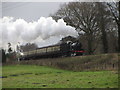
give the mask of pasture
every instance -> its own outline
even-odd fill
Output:
[[[2,76],[0,76],[0,79],[2,79],[2,88],[118,88],[118,72],[114,70],[115,71],[84,71],[80,72],[70,71],[58,69],[53,68],[45,66],[27,65],[6,65],[2,67]]]

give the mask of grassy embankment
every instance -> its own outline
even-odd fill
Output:
[[[26,64],[33,65],[48,66],[61,69],[65,70],[80,71],[89,71],[104,70],[117,70],[118,68],[118,54],[114,53],[115,54],[105,54],[95,55],[83,56],[71,57],[55,58],[51,59],[51,58],[46,59],[34,60],[15,62],[8,63],[8,65],[11,64],[15,65],[18,64],[22,64],[20,65]],[[120,57],[120,54],[119,55]]]
[[[44,66],[26,65],[12,65],[8,66],[3,66],[3,77],[5,78],[0,78],[1,79],[3,80],[2,87],[5,88],[117,88],[118,86],[118,72],[116,71],[100,71],[90,72],[92,71],[86,72],[78,72],[62,70],[48,67]]]

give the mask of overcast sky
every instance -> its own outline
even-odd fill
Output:
[[[75,33],[76,36],[77,34],[77,33],[73,27],[67,26],[66,25],[66,24],[62,19],[57,22],[56,22],[51,18],[41,18],[40,20],[40,17],[47,17],[51,14],[55,13],[60,7],[60,5],[64,4],[66,2],[2,2],[2,17],[7,16],[7,17],[2,19],[6,19],[2,21],[5,21],[2,28],[2,34],[3,38],[2,39],[3,43],[1,42],[0,46],[1,46],[6,49],[7,49],[7,43],[10,42],[11,42],[14,49],[18,43],[18,41],[22,44],[30,42],[35,43],[40,47],[50,45],[55,44],[59,42],[61,38]],[[16,21],[10,20],[12,19],[8,17],[11,17],[12,17],[16,19]],[[26,40],[26,38],[30,38],[29,40],[31,41]],[[8,25],[8,23],[6,20],[10,21]],[[31,37],[35,37],[34,39],[31,39]],[[37,22],[31,22],[31,21],[35,21]],[[23,39],[21,36],[22,35],[23,35]],[[54,28],[53,26],[54,23]],[[38,21],[39,19],[39,23]],[[25,20],[22,20],[23,19]],[[22,31],[22,34],[21,33]],[[19,38],[20,37],[20,40]]]
[[[28,0],[28,3],[27,0],[22,1],[24,0],[21,1],[23,2],[15,2],[20,0],[3,0],[2,3],[2,8],[1,5],[1,1],[0,4],[0,13],[2,10],[2,17],[7,16],[18,18],[21,18],[26,20],[27,21],[34,21],[38,20],[41,16],[46,17],[47,17],[51,14],[55,13],[60,7],[61,4],[72,1],[79,1],[84,2],[88,1],[86,2],[97,1],[115,1],[113,0],[62,0],[62,3],[61,1],[60,3],[61,0],[56,0],[58,2],[55,2],[55,0],[42,0],[39,1],[45,1],[43,2],[33,2],[37,0]],[[12,1],[14,2],[9,2]],[[0,16],[1,18],[1,14]],[[49,1],[51,2],[48,2]]]
[[[62,4],[66,2],[2,2],[2,17],[7,16],[8,16],[16,18],[21,18],[26,20],[27,21],[34,21],[38,20],[41,16],[46,17],[47,17],[51,14],[55,13],[60,7],[61,3]]]
[[[18,20],[20,20],[21,21],[14,23],[14,24],[10,22],[10,24],[6,23],[4,25],[4,30],[1,29],[1,26],[0,29],[5,32],[0,33],[0,39],[3,33],[3,36],[7,37],[7,42],[13,41],[18,38],[14,38],[17,37],[17,34],[20,34],[23,38],[23,36],[28,38],[30,37],[31,39],[31,36],[37,36],[32,34],[38,34],[42,38],[42,36],[46,35],[46,36],[50,35],[52,36],[48,36],[51,38],[45,40],[37,38],[38,42],[39,42],[39,46],[42,46],[50,44],[56,43],[62,38],[58,36],[60,36],[63,35],[64,37],[72,34],[69,32],[75,32],[75,29],[68,29],[64,21],[62,20],[58,22],[55,22],[52,19],[48,18],[43,18],[39,21],[43,23],[38,24],[40,23],[37,22],[37,26],[36,24],[35,26],[33,22],[30,24],[28,22],[35,21],[38,21],[40,17],[47,17],[51,14],[55,13],[60,7],[60,5],[64,4],[65,2],[3,2],[1,3],[0,1],[0,17],[8,16],[8,20],[10,19],[9,17],[13,17]],[[53,22],[55,23],[55,24],[57,28],[58,29],[54,29],[54,26],[51,30],[53,35],[50,34],[50,29]],[[47,28],[43,29],[41,25],[47,25]],[[46,32],[41,34],[37,33],[36,31],[43,32],[43,31]],[[24,31],[26,32],[22,34],[19,33],[22,32]],[[21,26],[17,28],[17,24]],[[1,47],[2,43],[2,41],[0,45]],[[16,40],[17,42],[20,40]],[[70,1],[71,0],[69,0],[66,2]],[[27,26],[26,27],[26,22],[27,24]],[[24,29],[24,27],[25,27],[27,28]],[[21,39],[23,40],[26,38]],[[15,43],[12,44],[16,45]],[[23,20],[21,20],[21,19],[25,19]],[[62,24],[63,26],[63,27],[61,26]],[[32,32],[34,31],[35,32],[33,33]],[[17,18],[22,18],[20,19]],[[37,28],[35,27],[38,26]],[[67,30],[66,32],[64,31]],[[70,30],[71,30],[73,31],[69,31]],[[41,42],[39,41],[42,40]],[[3,47],[5,46],[4,44]],[[75,1],[77,0],[73,0]],[[81,0],[83,1],[85,0]],[[96,0],[98,1],[100,0]],[[2,11],[2,15],[1,13]],[[34,29],[32,28],[34,27]],[[56,33],[57,31],[57,35]],[[65,35],[63,34],[67,34]],[[45,21],[47,22],[44,22]],[[60,27],[57,27],[58,26]],[[22,30],[23,28],[23,31]],[[30,32],[27,32],[28,31]],[[28,34],[28,37],[27,36]],[[56,36],[53,36],[54,35]],[[45,42],[42,42],[43,41]]]

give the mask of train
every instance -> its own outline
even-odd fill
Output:
[[[78,41],[73,42],[69,41],[68,42],[64,42],[57,44],[43,47],[39,48],[36,48],[35,50],[24,52],[19,55],[19,60],[31,60],[29,59],[35,60],[33,59],[47,58],[62,57],[77,56],[84,55],[85,51],[86,50],[82,49],[82,44]]]

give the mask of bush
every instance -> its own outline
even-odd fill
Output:
[[[72,57],[56,58],[42,59],[36,60],[32,60],[26,61],[16,62],[16,64],[23,64],[38,65],[49,66],[62,69],[66,70],[79,71],[86,71],[93,70],[91,71],[102,70],[117,70],[118,68],[118,54],[99,54],[101,55],[96,55],[82,56]]]
[[[2,50],[4,49],[0,50],[0,56],[1,54],[0,58],[2,61],[2,63],[6,63],[6,55],[4,50]],[[2,56],[2,57],[1,58],[1,56]]]

